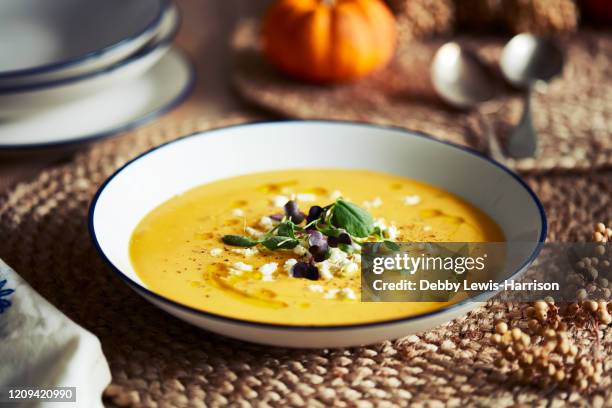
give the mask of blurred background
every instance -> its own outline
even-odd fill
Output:
[[[0,188],[5,187],[78,150],[96,141],[140,127],[139,133],[171,127],[176,134],[200,128],[196,123],[230,117],[245,119],[290,118],[320,118],[361,121],[404,127],[477,149],[520,171],[589,170],[612,166],[611,117],[612,2],[602,0],[348,0],[294,1],[234,0],[224,1],[184,0],[168,3],[158,0],[134,0],[135,15],[153,14],[154,4],[166,20],[166,28],[119,59],[86,72],[71,72],[67,78],[41,77],[32,91],[29,76],[7,76],[0,68]],[[91,25],[76,14],[53,24],[71,23],[70,35],[57,45],[60,51],[76,37],[83,43],[97,36],[78,32]],[[40,0],[30,0],[4,13],[4,23],[26,15]],[[117,4],[98,13],[110,19],[128,9]],[[5,38],[1,48],[5,56],[24,50]],[[36,29],[29,40],[27,33],[17,38],[35,43],[28,50],[49,49],[36,42]],[[176,23],[166,14],[173,3],[179,9]],[[61,0],[67,10],[78,8],[78,1]],[[37,18],[44,20],[53,12],[43,10]],[[522,32],[532,37],[509,41]],[[117,18],[114,35],[121,25]]]

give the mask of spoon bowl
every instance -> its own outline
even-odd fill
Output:
[[[537,37],[531,34],[523,33],[512,38],[503,49],[500,62],[501,71],[509,82],[515,86],[520,87],[528,87],[539,81],[547,82],[560,73],[563,66],[563,55],[561,51],[554,42],[548,39]]]
[[[470,108],[492,98],[496,92],[496,88],[494,78],[487,66],[482,62],[478,56],[454,42],[449,42],[440,47],[434,57],[430,71],[432,83],[439,96],[445,101],[453,106],[460,108]]]

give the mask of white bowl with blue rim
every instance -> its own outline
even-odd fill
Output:
[[[9,119],[13,117],[32,115],[37,112],[58,106],[118,85],[134,79],[142,75],[158,62],[168,50],[180,24],[180,16],[176,6],[172,5],[166,8],[161,20],[154,30],[152,39],[148,43],[126,58],[110,66],[67,78],[40,83],[23,85],[8,88],[0,89],[0,119]]]
[[[195,309],[154,292],[139,278],[130,261],[129,242],[134,228],[148,212],[174,196],[202,184],[242,174],[291,168],[355,168],[386,172],[430,183],[463,198],[488,214],[502,229],[508,242],[529,243],[515,260],[513,269],[507,272],[509,278],[521,274],[536,257],[546,236],[547,225],[544,210],[538,198],[520,177],[501,165],[473,151],[406,130],[356,123],[324,121],[286,121],[240,125],[194,134],[153,149],[132,160],[117,171],[100,187],[90,207],[89,228],[94,245],[112,270],[139,294],[158,307],[183,320],[202,328],[234,338],[270,345],[294,347],[339,347],[369,344],[427,330],[464,314],[494,294],[490,292],[429,313],[386,321],[332,326],[301,326],[261,323],[232,318]]]
[[[52,0],[7,0],[0,3],[0,88],[40,83],[73,77],[109,66],[127,57],[143,46],[154,37],[168,7],[168,0]]]

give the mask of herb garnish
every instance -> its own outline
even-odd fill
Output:
[[[271,235],[259,242],[270,250],[285,249],[292,249],[296,247],[299,243],[299,241],[293,238],[282,236],[275,235],[277,236]]]
[[[313,273],[314,263],[326,260],[330,255],[330,248],[337,248],[349,254],[360,252],[359,244],[365,241],[382,242],[389,250],[398,250],[399,246],[385,237],[385,231],[374,223],[373,217],[364,209],[339,197],[335,202],[324,207],[312,206],[306,215],[300,211],[295,201],[289,201],[284,205],[285,213],[275,227],[257,239],[238,235],[225,235],[222,239],[225,244],[234,246],[247,247],[252,247],[260,244],[270,250],[293,249],[300,245],[309,250],[309,263],[300,262],[298,268],[294,271],[293,276],[311,279],[318,279],[318,274]]]
[[[222,241],[226,244],[234,246],[247,247],[251,247],[257,245],[259,242],[250,238],[245,236],[235,235],[226,235],[222,237]]]

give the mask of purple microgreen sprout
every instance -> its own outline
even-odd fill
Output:
[[[329,236],[327,240],[328,242],[329,247],[335,248],[338,247],[339,243],[338,237],[333,236]]]
[[[319,220],[324,211],[323,207],[317,206],[311,206],[308,213],[307,218],[307,223],[309,224],[315,221]]]
[[[338,238],[338,243],[349,245],[352,245],[353,241],[350,235],[346,232],[342,232],[342,233],[338,235],[337,240]]]
[[[299,262],[292,266],[291,273],[293,278],[303,278],[311,280],[319,280],[319,272],[316,266],[306,262]]]
[[[290,199],[284,206],[286,216],[295,224],[299,224],[304,221],[306,217],[304,213],[300,211],[296,202]]]
[[[309,245],[309,251],[313,257],[316,262],[322,262],[327,258],[329,247],[326,237],[319,231],[315,230],[311,230],[309,233],[308,243]]]

